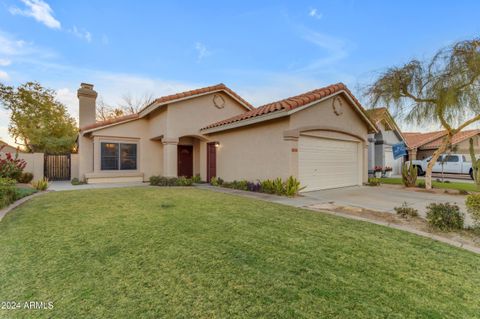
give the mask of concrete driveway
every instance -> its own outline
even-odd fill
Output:
[[[458,195],[440,194],[420,192],[398,188],[391,188],[386,186],[374,187],[362,186],[360,187],[351,187],[327,190],[308,192],[301,194],[304,196],[295,199],[304,206],[308,206],[314,204],[323,204],[332,203],[341,206],[350,206],[363,208],[378,211],[395,213],[394,208],[402,205],[403,202],[407,202],[409,206],[416,208],[423,217],[426,215],[426,206],[431,203],[446,203],[444,202],[456,203],[465,214],[465,225],[472,225],[472,219],[466,214],[465,201],[465,196]]]

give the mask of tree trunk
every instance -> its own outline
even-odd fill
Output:
[[[441,154],[445,152],[447,148],[451,141],[452,137],[451,133],[448,133],[443,142],[438,149],[434,152],[430,161],[427,166],[427,168],[425,176],[425,189],[430,190],[432,187],[432,170],[434,165]]]

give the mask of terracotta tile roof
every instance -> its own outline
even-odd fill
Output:
[[[183,92],[165,96],[155,99],[153,102],[146,106],[136,114],[127,115],[104,121],[100,121],[90,125],[85,126],[80,128],[80,131],[90,130],[93,129],[114,124],[117,124],[139,118],[140,113],[151,105],[155,103],[160,103],[160,105],[180,99],[191,97],[201,94],[218,91],[224,91],[236,98],[240,102],[245,105],[245,107],[251,110],[255,108],[252,105],[242,98],[235,92],[222,83],[216,85],[193,90]]]
[[[410,148],[433,149],[437,148],[441,145],[442,137],[446,135],[446,131],[444,130],[442,131],[437,131],[424,133],[416,132],[403,133],[405,137],[407,142],[407,146]],[[478,134],[480,134],[480,130],[476,129],[474,130],[468,130],[462,131],[454,135],[452,139],[452,146],[463,141]]]
[[[454,135],[453,135],[451,144],[454,145],[472,137],[476,135],[480,134],[480,130],[476,129],[474,130],[468,130],[462,131]],[[422,149],[434,149],[438,148],[441,144],[443,139],[439,138],[421,146]]]
[[[202,128],[202,130],[221,126],[232,123],[241,121],[279,111],[289,111],[316,101],[343,90],[353,99],[356,104],[360,106],[362,112],[366,115],[365,111],[359,102],[343,83],[339,83],[311,91],[298,95],[264,105],[252,110],[236,116],[211,124],[206,127]]]
[[[403,133],[404,137],[405,137],[407,146],[410,148],[417,148],[429,142],[437,139],[440,138],[446,134],[445,131],[436,131],[434,132],[423,133],[417,132],[411,132]]]
[[[132,120],[139,118],[139,114],[129,114],[131,115],[127,115],[114,118],[103,121],[96,122],[96,123],[84,126],[80,128],[80,131],[84,131],[105,126],[111,125],[112,124],[116,124]]]
[[[251,110],[253,107],[252,105],[242,98],[235,92],[222,83],[220,84],[193,90],[183,92],[165,96],[156,99],[151,103],[143,108],[140,112],[147,108],[151,105],[155,103],[161,103],[161,104],[184,98],[206,93],[218,91],[222,90],[227,92],[233,96],[237,99],[248,108]]]

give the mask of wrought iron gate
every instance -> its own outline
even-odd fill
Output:
[[[71,176],[71,154],[45,154],[44,159],[44,176],[51,181],[70,180]]]

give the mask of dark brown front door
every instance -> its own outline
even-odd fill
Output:
[[[178,145],[177,149],[177,153],[178,167],[177,172],[178,176],[192,177],[193,175],[193,146],[191,145]]]
[[[210,181],[212,177],[216,177],[216,144],[217,143],[213,142],[207,144],[207,179],[208,183]]]

